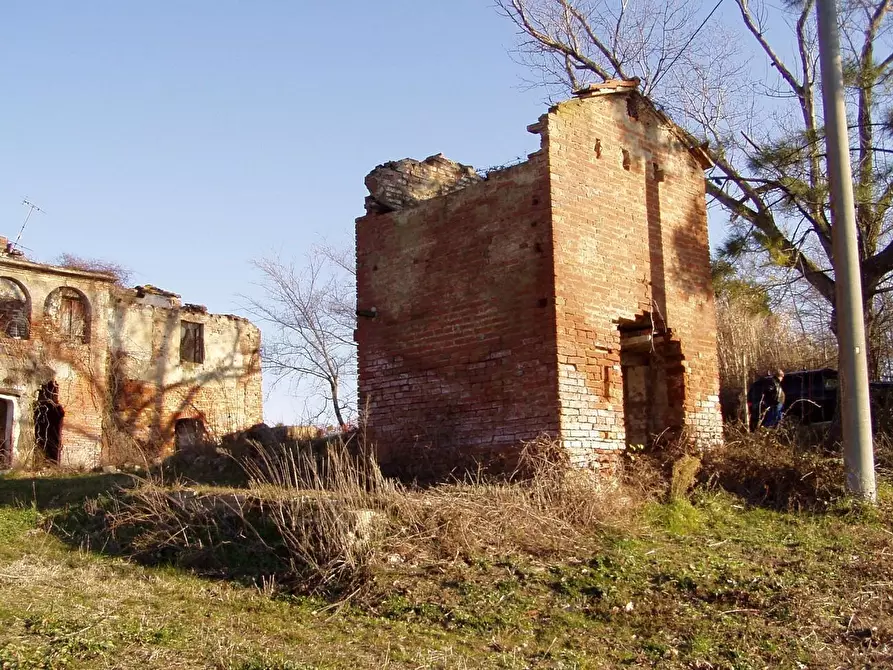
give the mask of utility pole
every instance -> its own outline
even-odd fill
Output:
[[[817,0],[817,17],[827,154],[827,166],[830,185],[833,228],[833,261],[836,289],[837,334],[839,355],[839,393],[847,487],[850,492],[869,501],[877,499],[874,466],[862,292],[847,124],[839,46],[839,35],[835,0]]]

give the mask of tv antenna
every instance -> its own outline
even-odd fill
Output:
[[[33,213],[36,211],[45,215],[45,211],[31,201],[26,198],[27,197],[22,200],[22,205],[28,208],[28,210],[20,230],[14,242],[10,246],[10,250],[14,249],[18,246],[23,233],[26,226]]]

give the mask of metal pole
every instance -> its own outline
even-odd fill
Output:
[[[818,31],[827,153],[827,166],[830,184],[833,227],[833,264],[835,273],[837,329],[839,357],[839,392],[847,485],[850,492],[873,502],[876,497],[875,479],[862,293],[846,113],[844,100],[836,5],[834,0],[817,0]]]

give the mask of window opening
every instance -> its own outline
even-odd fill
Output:
[[[0,331],[8,337],[16,339],[28,339],[30,332],[30,314],[28,298],[22,286],[12,279],[2,278],[0,282]]]
[[[58,334],[67,341],[84,343],[89,341],[89,314],[88,303],[82,294],[75,289],[64,287],[52,292],[47,299],[45,309],[51,323]]]
[[[206,441],[206,431],[203,422],[199,419],[178,419],[175,424],[175,449],[178,450],[198,446],[202,444]]]
[[[180,351],[180,358],[182,362],[203,363],[204,359],[203,324],[194,322],[182,321],[181,326]]]

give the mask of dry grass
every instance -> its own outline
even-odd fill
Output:
[[[641,505],[657,500],[684,501],[697,483],[735,493],[749,503],[784,510],[827,509],[843,497],[843,473],[838,459],[801,447],[784,431],[730,434],[724,448],[694,456],[682,439],[627,465],[624,478],[609,479],[571,468],[555,444],[543,439],[526,446],[514,475],[508,478],[476,477],[425,488],[412,487],[384,478],[373,459],[345,443],[328,444],[321,452],[293,444],[242,450],[247,487],[242,489],[197,488],[192,484],[152,476],[118,495],[89,502],[74,527],[90,529],[85,542],[149,563],[172,563],[203,572],[253,581],[273,582],[285,591],[339,598],[365,591],[379,573],[395,565],[466,561],[511,554],[543,559],[584,551],[606,533],[622,534],[634,530]]]
[[[150,477],[118,495],[89,502],[72,527],[90,529],[83,541],[148,563],[171,562],[200,570],[251,579],[273,580],[287,591],[340,596],[364,589],[380,566],[423,561],[451,561],[513,553],[543,557],[576,551],[604,529],[631,523],[637,504],[624,485],[570,469],[551,442],[543,440],[527,445],[513,479],[478,479],[424,488],[408,487],[382,476],[374,460],[342,444],[330,444],[323,453],[297,448],[255,446],[254,455],[242,462],[250,480],[247,490],[199,491]]]
[[[706,484],[720,487],[745,499],[748,503],[783,510],[817,510],[826,509],[845,497],[843,463],[838,454],[826,451],[817,446],[801,444],[796,433],[783,430],[760,430],[752,434],[743,429],[731,429],[728,433],[723,447],[705,455],[701,477]]]
[[[893,568],[893,491],[884,485],[877,510],[826,502],[835,473],[816,474],[812,466],[826,457],[796,449],[784,433],[765,431],[731,438],[725,450],[704,456],[694,489],[689,489],[697,461],[683,443],[666,446],[663,457],[638,458],[626,470],[627,483],[606,487],[569,471],[547,441],[529,446],[515,481],[478,479],[422,489],[404,487],[380,478],[374,465],[339,447],[312,459],[305,452],[276,449],[257,456],[250,485],[240,489],[217,489],[172,481],[140,480],[136,491],[94,497],[117,480],[97,475],[32,482],[0,478],[0,666],[22,667],[331,668],[611,668],[887,667],[893,660],[893,612],[888,575]],[[153,564],[153,568],[96,554],[102,549]],[[87,538],[93,551],[69,551],[58,540],[77,545]],[[720,490],[721,485],[734,489],[749,479],[741,497]],[[788,492],[765,496],[766,486]],[[355,523],[363,510],[371,524]]]

